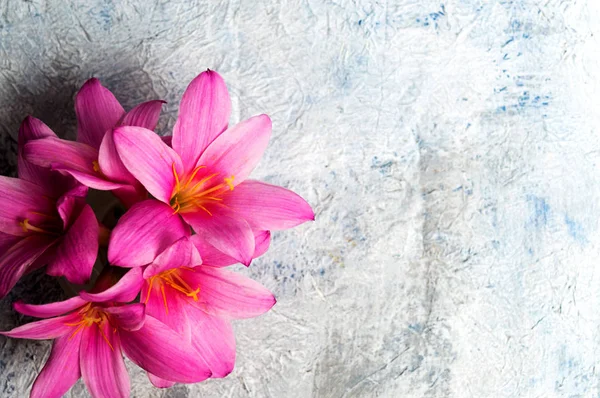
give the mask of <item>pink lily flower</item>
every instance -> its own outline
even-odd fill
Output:
[[[315,218],[311,208],[300,196],[286,189],[257,181],[247,180],[266,148],[271,132],[271,121],[267,115],[256,116],[227,129],[230,113],[230,100],[224,80],[215,72],[209,70],[202,73],[191,82],[182,98],[179,116],[174,128],[171,148],[157,135],[150,130],[138,127],[120,127],[114,130],[113,137],[119,155],[126,168],[156,199],[144,205],[144,213],[121,220],[113,232],[108,255],[111,263],[126,266],[134,266],[145,254],[146,247],[135,248],[130,239],[138,235],[156,234],[143,224],[150,217],[164,220],[181,217],[204,240],[225,254],[248,266],[255,251],[254,231],[287,229]],[[173,243],[172,237],[162,239]]]
[[[213,266],[203,265],[199,254],[192,240],[184,237],[173,244],[158,256],[151,264],[144,268],[140,302],[145,303],[147,313],[177,331],[184,341],[189,342],[206,362],[212,372],[212,377],[225,377],[232,371],[235,363],[235,337],[229,320],[255,317],[268,311],[276,302],[274,295],[257,282],[232,272]],[[176,380],[151,372],[150,379],[156,387],[168,387]],[[206,252],[207,258],[222,258],[222,254],[212,248]],[[265,251],[264,243],[266,239],[262,239],[260,251]]]
[[[169,327],[155,318],[147,315],[144,304],[122,304],[134,299],[141,285],[134,282],[141,277],[141,268],[130,270],[116,285],[103,292],[94,294],[84,293],[65,301],[42,305],[29,305],[15,302],[15,309],[23,314],[46,319],[21,326],[2,334],[10,337],[30,339],[54,339],[52,351],[44,367],[33,384],[30,398],[51,398],[63,396],[81,376],[93,397],[99,398],[114,397],[129,397],[130,391],[129,379],[122,355],[122,351],[134,363],[158,377],[184,383],[200,382],[210,377],[211,373],[204,362],[189,344],[185,343],[179,335]]]
[[[152,130],[156,127],[163,101],[157,100],[142,103],[126,113],[118,101],[110,91],[101,85],[98,79],[92,78],[83,85],[75,99],[75,107],[78,123],[77,142],[50,137],[26,144],[23,152],[27,160],[37,165],[50,168],[72,176],[86,186],[100,190],[110,190],[128,207],[147,196],[146,190],[125,168],[116,152],[113,141],[112,128],[119,126],[140,126]]]
[[[65,276],[71,283],[82,284],[88,281],[97,255],[99,228],[96,218],[90,206],[85,203],[87,188],[78,184],[72,178],[28,163],[19,151],[18,162],[18,178],[0,176],[0,226],[0,298],[5,296],[23,275],[48,263],[45,273],[55,276]],[[19,133],[19,144],[38,140],[56,137],[52,131],[38,119],[27,117],[22,124]]]

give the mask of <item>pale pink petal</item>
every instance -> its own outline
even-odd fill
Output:
[[[40,318],[49,318],[65,314],[78,309],[88,303],[80,297],[76,296],[64,301],[38,305],[30,304],[26,304],[22,302],[15,302],[14,305],[15,310],[25,315]]]
[[[130,331],[135,331],[140,329],[143,325],[145,321],[145,305],[140,303],[136,303],[128,305],[108,307],[103,310],[111,316],[112,325],[118,328]]]
[[[107,179],[116,182],[120,182],[130,184],[135,184],[137,180],[135,178],[127,169],[121,160],[116,149],[113,138],[113,131],[109,129],[104,136],[98,154],[98,161],[100,169]]]
[[[135,107],[125,115],[119,124],[121,126],[134,126],[143,127],[150,130],[155,130],[160,114],[162,106],[167,101],[159,100],[154,100],[146,102],[140,104]]]
[[[114,127],[124,115],[125,111],[114,96],[109,90],[102,86],[98,79],[93,78],[86,81],[76,96],[75,101],[75,108],[78,124],[77,141],[87,144],[97,149],[99,148],[106,131]]]
[[[130,270],[113,285],[104,291],[97,293],[90,293],[82,291],[78,294],[85,300],[91,302],[105,302],[110,301],[126,303],[134,300],[140,291],[141,288],[144,281],[142,277],[142,270],[139,266]]]
[[[276,299],[270,291],[257,282],[236,273],[220,268],[201,266],[190,270],[181,270],[188,284],[200,287],[200,300],[202,308],[212,314],[219,316],[238,319],[255,317],[266,312],[276,303]]]
[[[144,271],[144,278],[147,279],[166,270],[183,266],[192,267],[202,264],[202,261],[197,249],[192,243],[188,237],[183,237],[174,243],[160,254],[156,258]]]
[[[173,209],[169,206],[156,200],[146,200],[135,205],[125,213],[111,233],[108,252],[108,259],[111,264],[124,267],[134,267],[149,264],[163,251],[174,242],[184,236],[190,236],[190,229],[177,214],[173,214]]]
[[[193,383],[203,381],[212,374],[202,359],[189,345],[182,341],[180,336],[173,330],[166,325],[147,314],[144,326],[137,331],[132,332],[121,330],[119,332],[124,352],[132,361],[145,370],[163,379],[185,383]]]
[[[314,213],[307,202],[294,192],[281,187],[253,180],[249,180],[242,183],[224,197],[226,205],[237,212],[250,224],[253,229],[272,230],[279,230],[291,228],[307,221],[314,220]]]
[[[209,315],[198,309],[189,309],[188,315],[193,323],[194,327],[192,339],[192,345],[207,363],[212,373],[212,377],[217,378],[221,378],[226,376],[231,373],[235,365],[235,337],[230,322],[221,318]]]
[[[225,83],[219,74],[213,71],[207,70],[195,78],[189,85],[184,94],[180,104],[179,115],[173,131],[173,149],[179,153],[186,169],[190,170],[194,168],[201,154],[227,127],[231,111],[231,103]]]
[[[207,148],[201,156],[197,165],[203,165],[208,167],[211,172],[218,172],[220,177],[225,178],[234,177],[233,184],[238,185],[246,179],[259,162],[267,146],[271,133],[271,119],[266,115],[259,115],[246,120],[227,130],[216,138]]]
[[[215,208],[210,216],[204,212],[188,213],[182,214],[183,218],[189,223],[197,234],[210,245],[214,246],[218,250],[246,265],[250,265],[255,248],[255,242],[254,235],[251,228],[246,221],[238,216],[233,212],[224,208]]]
[[[32,322],[5,332],[0,332],[0,334],[8,337],[29,339],[38,340],[53,339],[74,332],[75,328],[66,324],[73,323],[80,319],[80,315],[75,313],[64,316],[41,320],[42,321]]]
[[[130,384],[128,375],[121,352],[121,346],[118,335],[107,321],[100,325],[93,325],[84,329],[81,342],[80,357],[81,372],[85,385],[93,397],[128,398],[130,393]]]
[[[0,257],[0,298],[4,297],[14,286],[21,277],[28,272],[33,264],[48,248],[54,244],[54,238],[42,235],[32,235],[19,241]]]
[[[142,289],[140,301],[146,305],[146,314],[151,316],[157,319],[176,331],[184,342],[190,342],[192,326],[189,321],[185,309],[188,305],[187,303],[188,297],[183,296],[181,292],[179,292],[167,285],[161,285],[160,281],[150,283],[147,280]]]
[[[147,371],[147,375],[149,379],[154,386],[158,388],[169,388],[176,384],[175,382],[163,379],[148,372]]]
[[[72,283],[77,284],[84,284],[88,282],[97,256],[99,228],[96,217],[92,209],[89,205],[85,205],[82,210],[79,216],[73,224],[67,231],[57,249],[55,257],[48,265],[46,273],[52,276],[63,276]]]
[[[183,173],[183,168],[181,160],[175,151],[166,145],[156,133],[140,127],[133,127],[125,126],[114,130],[113,137],[117,150],[122,161],[132,175],[144,185],[148,192],[158,199],[166,203],[170,202],[171,196],[175,184],[174,167],[180,177]]]
[[[81,338],[81,334],[79,333],[71,337],[66,335],[58,338],[54,341],[51,353],[43,368],[37,377],[34,383],[31,391],[30,398],[60,398],[74,385],[81,376],[79,358],[79,354]]]
[[[193,235],[190,239],[199,252],[202,259],[202,263],[214,267],[223,267],[238,263],[237,260],[225,254],[206,242],[200,235]],[[270,231],[259,231],[254,232],[255,238],[255,248],[253,258],[257,258],[266,252],[270,243]]]

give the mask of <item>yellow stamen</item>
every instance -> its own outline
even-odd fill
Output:
[[[228,185],[231,191],[234,189],[233,180],[234,182],[234,175],[233,175],[228,178],[225,178],[224,180]]]
[[[161,291],[164,303],[165,309],[166,314],[168,315],[168,307],[167,300],[165,292],[164,285],[161,285]]]
[[[94,161],[92,162],[93,166],[93,170],[98,173],[101,173],[101,169],[100,168],[99,163],[98,161]]]
[[[18,223],[23,228],[23,232],[26,232],[31,231],[40,233],[45,234],[54,234],[51,232],[43,229],[32,225],[29,223],[29,219],[26,219]]]

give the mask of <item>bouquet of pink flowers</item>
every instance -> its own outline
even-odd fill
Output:
[[[146,371],[151,382],[158,387],[168,387],[176,383],[196,383],[210,377],[223,378],[233,370],[235,359],[235,341],[230,320],[257,316],[269,310],[276,302],[272,293],[256,282],[223,268],[236,263],[249,264],[268,249],[271,230],[287,229],[315,218],[312,209],[301,197],[284,188],[247,179],[266,149],[271,132],[271,121],[267,115],[259,115],[228,128],[231,106],[226,84],[216,72],[208,70],[194,79],[184,93],[172,136],[161,137],[154,132],[163,101],[147,101],[126,112],[114,96],[95,79],[87,80],[74,100],[78,126],[76,142],[60,139],[42,121],[28,116],[19,130],[18,178],[0,177],[0,297],[4,297],[24,274],[44,266],[48,275],[62,277],[74,284],[89,284],[99,252],[107,254],[108,263],[90,288],[65,301],[39,305],[15,302],[17,312],[42,319],[1,333],[14,338],[54,339],[51,355],[32,386],[31,397],[61,397],[81,377],[93,397],[128,397],[131,389],[122,354]],[[101,224],[86,199],[89,188],[112,192],[126,210],[113,227]]]

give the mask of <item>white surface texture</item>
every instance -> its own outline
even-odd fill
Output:
[[[220,72],[229,86],[233,103],[232,123],[262,112],[273,118],[273,138],[253,177],[292,189],[307,199],[316,211],[316,221],[288,231],[274,233],[271,250],[248,269],[235,267],[273,290],[279,301],[270,313],[255,319],[235,322],[238,355],[236,369],[227,378],[164,390],[154,389],[140,370],[130,365],[133,397],[479,397],[597,397],[600,393],[600,336],[599,205],[600,119],[600,1],[527,0],[249,1],[31,1],[0,0],[0,123],[3,175],[15,173],[18,123],[28,114],[41,118],[62,137],[75,137],[73,95],[87,78],[97,76],[128,109],[144,100],[160,98],[168,101],[158,129],[161,134],[169,133],[177,114],[179,99],[190,80],[208,67]],[[50,343],[0,338],[0,396],[25,397],[49,352]],[[0,327],[4,330],[31,320],[15,314],[10,305],[18,299],[40,303],[58,298],[54,280],[37,273],[23,280],[0,304]],[[81,380],[66,396],[88,397]]]

